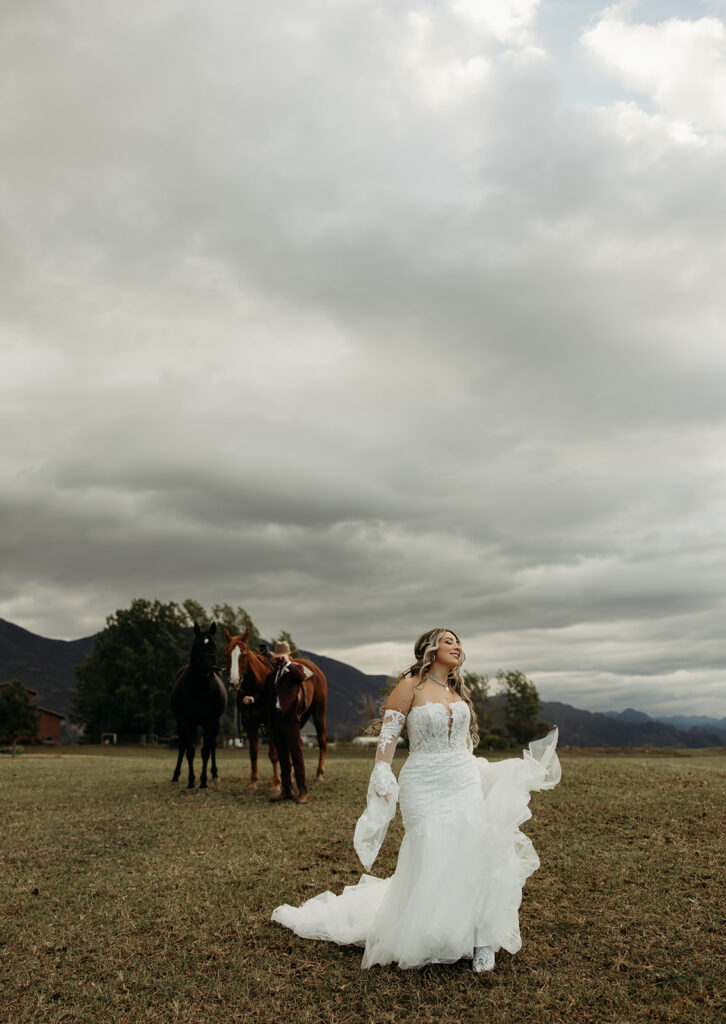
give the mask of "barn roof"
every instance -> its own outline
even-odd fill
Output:
[[[35,705],[36,708],[42,712],[61,719],[65,719],[67,717],[61,713],[44,707],[39,705]]]
[[[32,705],[42,712],[58,718],[59,719],[64,720],[67,716],[61,713],[37,704]],[[23,684],[25,689],[30,695],[35,696],[37,695],[38,691],[30,688]],[[9,681],[0,682],[0,690],[6,686],[9,685]]]

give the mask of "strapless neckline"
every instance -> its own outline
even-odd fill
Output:
[[[466,728],[469,715],[468,704],[462,700],[449,703],[445,703],[441,701],[427,701],[419,705],[413,706],[409,711],[409,718],[414,710],[422,710],[437,706],[443,708],[444,720],[440,719],[436,714],[416,716],[412,718],[409,727],[409,738],[411,742],[411,750],[420,749],[424,744],[428,745],[427,738],[427,734],[431,733],[428,740],[433,740],[437,732],[436,721],[444,727],[444,748],[448,752],[455,731],[460,733],[462,728]],[[454,710],[460,706],[466,709],[464,714],[460,714]],[[431,729],[427,728],[427,720],[430,725]]]
[[[459,700],[450,702],[436,701],[426,701],[421,704],[412,706],[409,711],[409,715],[414,710],[430,706],[440,706],[446,709],[448,708],[452,709],[460,705],[466,706],[466,702],[463,700]]]

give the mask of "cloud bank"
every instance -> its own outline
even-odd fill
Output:
[[[538,2],[279,2],[273,12],[248,3],[152,2],[141,7],[74,0],[70,3],[6,4],[2,13],[0,195],[1,492],[0,615],[46,635],[73,637],[101,628],[106,615],[135,596],[242,603],[265,632],[288,627],[303,645],[376,672],[402,668],[417,634],[439,622],[458,629],[475,670],[519,667],[532,675],[544,696],[595,709],[633,704],[644,710],[724,714],[724,393],[723,298],[726,27],[709,4],[660,16],[647,4],[623,4],[559,16]]]

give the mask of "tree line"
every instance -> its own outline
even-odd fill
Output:
[[[491,749],[503,749],[513,744],[524,746],[538,735],[544,735],[552,727],[538,721],[542,706],[535,683],[519,670],[498,670],[494,683],[488,676],[464,671],[462,678],[470,693],[471,699],[477,714],[481,746]]]
[[[85,734],[93,742],[99,742],[104,733],[168,736],[175,735],[176,726],[169,707],[169,697],[173,681],[182,666],[187,663],[191,642],[190,631],[195,622],[207,629],[213,619],[221,632],[226,628],[233,635],[239,635],[249,628],[249,645],[259,650],[260,633],[245,608],[215,603],[209,612],[197,601],[188,599],[180,603],[135,599],[128,608],[118,610],[107,618],[104,630],[99,634],[92,653],[76,670],[76,683],[70,716],[72,721],[85,727]],[[271,640],[286,640],[296,649],[288,632],[283,631]],[[226,724],[227,732],[232,730],[231,719]]]

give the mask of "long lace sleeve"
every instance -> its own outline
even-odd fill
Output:
[[[390,822],[395,814],[398,797],[399,787],[391,768],[391,764],[396,748],[396,742],[401,733],[406,717],[404,713],[391,709],[387,709],[383,719],[376,752],[376,758],[369,782],[366,809],[357,822],[354,835],[354,848],[366,871],[370,869],[377,856],[386,834]]]

